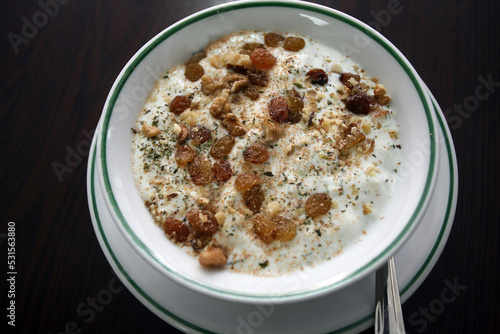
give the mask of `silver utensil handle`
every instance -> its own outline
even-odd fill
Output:
[[[401,304],[395,266],[394,257],[391,257],[386,265],[385,265],[376,272],[376,298],[375,321],[375,334],[400,334],[405,333]]]

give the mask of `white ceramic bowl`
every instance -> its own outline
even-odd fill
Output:
[[[337,290],[360,279],[378,268],[403,245],[417,225],[427,206],[433,187],[437,166],[437,146],[434,140],[435,122],[430,102],[420,78],[404,56],[386,39],[367,25],[347,15],[329,8],[304,2],[290,1],[242,1],[216,6],[192,15],[162,31],[137,52],[127,64],[114,83],[103,110],[102,126],[99,130],[100,148],[98,154],[99,176],[103,187],[107,192],[106,202],[118,227],[140,255],[167,277],[198,292],[221,298],[243,302],[286,302],[302,300]],[[341,255],[313,268],[275,278],[258,277],[235,273],[228,270],[207,270],[198,265],[197,260],[169,241],[154,223],[135,186],[131,166],[132,127],[154,83],[171,67],[182,62],[217,37],[243,29],[256,29],[292,32],[310,36],[322,43],[336,46],[344,53],[349,52],[352,59],[385,84],[392,98],[391,106],[396,112],[396,118],[401,128],[399,132],[402,145],[402,160],[394,193],[382,220],[364,238],[363,242],[351,247]]]

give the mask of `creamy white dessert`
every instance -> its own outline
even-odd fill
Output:
[[[224,267],[238,272],[274,276],[317,264],[335,257],[362,240],[367,230],[381,219],[392,193],[400,157],[398,129],[385,87],[372,78],[358,65],[329,46],[321,45],[310,38],[289,33],[242,31],[224,37],[209,44],[204,51],[170,70],[157,83],[144,105],[133,130],[135,134],[132,148],[133,168],[139,192],[156,221],[170,240],[199,258],[200,265]]]

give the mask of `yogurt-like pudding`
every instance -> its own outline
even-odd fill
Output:
[[[132,148],[133,168],[139,192],[158,225],[163,229],[168,238],[199,258],[200,265],[224,267],[238,272],[274,276],[317,264],[335,257],[362,240],[367,230],[381,219],[392,193],[400,157],[398,128],[385,87],[369,76],[359,65],[329,46],[321,45],[309,37],[288,33],[242,31],[224,37],[209,44],[204,51],[168,71],[151,92],[137,120]]]

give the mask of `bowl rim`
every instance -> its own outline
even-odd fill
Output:
[[[152,38],[133,55],[116,78],[104,105],[100,133],[100,148],[98,153],[101,164],[101,175],[107,198],[107,204],[115,221],[126,238],[132,245],[145,259],[168,277],[181,284],[186,285],[198,291],[218,298],[231,299],[237,301],[250,301],[254,303],[275,302],[285,302],[309,298],[331,292],[348,284],[352,284],[370,273],[381,265],[401,247],[413,232],[429,203],[430,195],[435,184],[437,165],[437,144],[435,139],[436,123],[432,112],[431,103],[426,94],[424,84],[413,67],[403,54],[389,41],[377,31],[354,17],[332,8],[304,1],[288,0],[240,0],[210,7],[192,14],[166,28]],[[135,233],[123,215],[114,194],[110,180],[107,162],[107,133],[116,102],[125,84],[136,68],[148,54],[169,37],[189,25],[215,15],[227,12],[254,7],[282,7],[303,10],[324,15],[343,22],[367,35],[386,50],[398,63],[403,69],[413,84],[423,105],[429,131],[430,149],[428,172],[420,199],[411,217],[397,237],[381,252],[370,261],[347,276],[333,283],[315,288],[286,294],[250,294],[220,289],[186,276],[180,272],[166,266],[158,260],[155,254]]]

